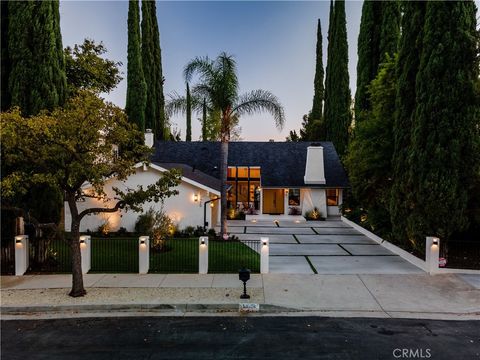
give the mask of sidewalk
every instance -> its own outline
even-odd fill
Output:
[[[43,317],[153,315],[186,315],[238,313],[238,303],[247,302],[260,304],[260,315],[267,314],[341,316],[446,319],[480,319],[480,275],[440,275],[432,276],[424,274],[392,275],[323,275],[283,274],[253,275],[247,286],[251,299],[246,301],[239,298],[244,287],[236,274],[210,274],[206,275],[188,274],[86,274],[83,279],[88,295],[80,298],[72,298],[67,295],[71,284],[71,275],[29,275],[21,277],[1,276],[1,310],[3,319],[18,318],[25,316]]]

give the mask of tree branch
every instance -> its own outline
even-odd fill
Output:
[[[91,208],[83,210],[79,215],[79,219],[81,219],[85,216],[90,214],[105,213],[113,213],[124,208],[126,206],[126,202],[121,200],[117,202],[115,206],[111,208]]]

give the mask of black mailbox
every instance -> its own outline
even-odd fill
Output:
[[[243,282],[244,287],[244,291],[242,295],[239,297],[242,299],[249,299],[250,297],[246,292],[246,283],[250,278],[250,273],[251,273],[250,269],[243,268],[239,270],[239,280]]]

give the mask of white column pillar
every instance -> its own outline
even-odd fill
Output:
[[[140,236],[139,239],[139,274],[147,274],[149,270],[149,236]]]
[[[203,236],[199,238],[199,274],[207,274],[208,272],[208,238],[207,236]]]
[[[431,274],[438,272],[439,256],[440,243],[440,239],[436,237],[426,237],[426,259],[427,271]]]
[[[260,191],[259,208],[259,214],[263,214],[263,190],[262,186]]]
[[[289,204],[288,200],[289,196],[289,189],[285,189],[284,192],[284,215],[288,215],[289,211]]]
[[[269,273],[269,238],[267,237],[261,237],[261,251],[260,266],[260,270],[261,274],[265,274]]]
[[[15,275],[20,276],[24,275],[28,268],[29,264],[29,244],[28,235],[19,235],[15,237]]]
[[[79,237],[81,256],[81,261],[82,273],[85,274],[91,269],[91,236],[87,235],[83,235]]]

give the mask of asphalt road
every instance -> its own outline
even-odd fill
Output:
[[[458,359],[480,359],[480,321],[440,321],[356,318],[288,317],[144,317],[140,318],[108,318],[1,321],[1,356],[3,360],[12,359],[80,359],[84,360],[109,359],[254,359],[262,358],[285,359]]]

